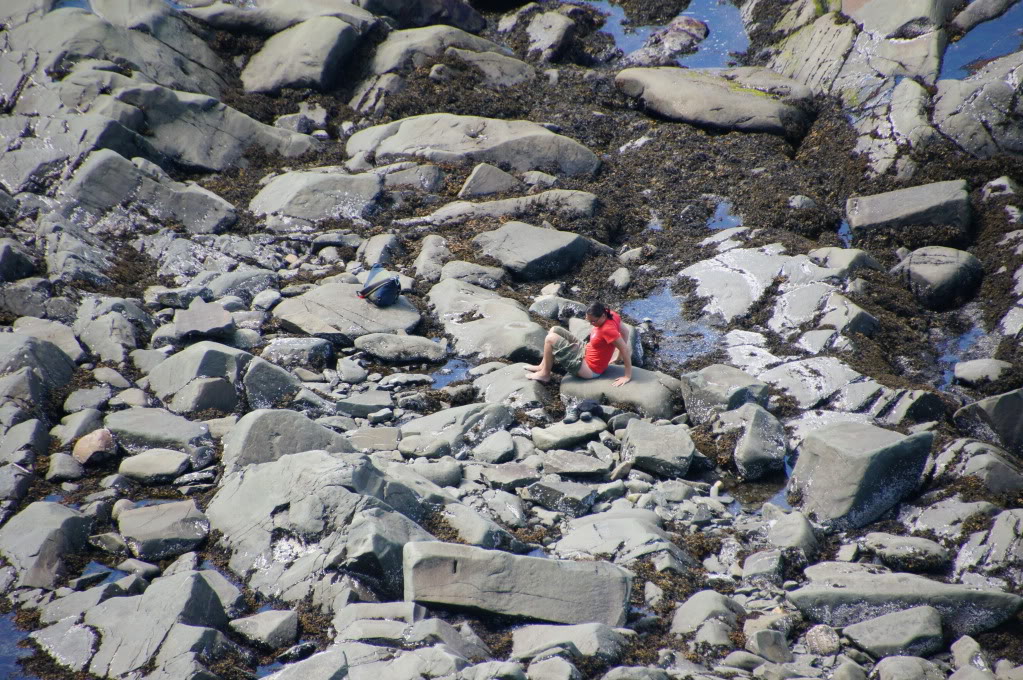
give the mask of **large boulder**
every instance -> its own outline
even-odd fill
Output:
[[[596,155],[578,142],[552,132],[541,125],[528,121],[509,121],[443,113],[416,116],[362,130],[349,137],[345,150],[350,157],[362,154],[372,155],[377,165],[412,158],[445,163],[471,163],[486,162],[496,165],[506,165],[517,171],[556,168],[560,173],[571,176],[592,174],[599,166],[600,162]]]
[[[301,413],[284,409],[259,409],[248,413],[237,422],[223,440],[224,449],[221,460],[228,469],[242,468],[249,465],[272,461],[289,454],[312,450],[323,450],[337,452],[350,452],[355,450],[344,436],[311,420]]]
[[[660,554],[668,555],[681,565],[696,566],[696,561],[673,542],[670,534],[663,529],[661,519],[653,510],[632,509],[601,512],[569,520],[561,538],[551,546],[557,555],[566,559],[595,558],[602,555],[610,555],[616,563],[627,566],[639,560]]]
[[[907,38],[936,30],[942,27],[950,17],[952,12],[959,5],[953,0],[907,0],[894,7],[883,0],[841,0],[842,11],[865,30],[889,37]]]
[[[584,400],[591,399],[600,402],[608,401],[627,407],[653,419],[670,418],[680,411],[680,400],[681,386],[680,381],[662,372],[633,367],[631,381],[623,386],[614,386],[613,382],[624,375],[624,367],[618,364],[609,366],[599,377],[591,379],[583,379],[576,376],[563,376],[560,387],[561,397],[565,400]]]
[[[473,444],[495,431],[507,428],[513,421],[510,410],[505,404],[473,404],[441,410],[435,413],[408,421],[400,426],[399,450],[407,456],[437,458],[449,455],[459,455]]]
[[[293,298],[286,299],[273,308],[273,315],[287,327],[309,335],[320,337],[339,345],[351,346],[356,338],[373,333],[409,332],[420,322],[420,314],[414,305],[401,295],[394,305],[380,308],[357,296],[362,287],[357,284],[332,283],[320,285],[308,292]]]
[[[527,617],[560,623],[603,623],[615,627],[623,625],[626,620],[632,573],[605,561],[580,562],[516,556],[506,553],[447,543],[408,543],[404,550],[404,573],[405,597],[407,601],[474,608],[505,615]]]
[[[212,445],[209,428],[205,423],[192,421],[159,408],[130,408],[125,410],[109,413],[104,420],[104,427],[111,432],[119,445],[129,450],[142,450],[156,448],[165,448],[192,452],[201,447]]]
[[[413,68],[420,68],[428,64],[431,59],[438,57],[447,49],[453,47],[480,53],[491,52],[500,54],[511,55],[509,50],[490,41],[450,26],[437,25],[391,32],[384,41],[377,46],[369,66],[372,73],[378,75]]]
[[[533,226],[527,223],[512,221],[504,224],[498,229],[480,234],[473,239],[473,243],[486,255],[492,257],[518,278],[529,281],[550,279],[570,271],[580,263],[590,248],[589,242],[578,234]]]
[[[632,461],[634,467],[646,472],[670,478],[683,477],[687,472],[696,449],[687,427],[678,425],[657,425],[638,419],[629,420],[622,441],[622,460]]]
[[[326,89],[334,84],[345,59],[356,46],[359,36],[358,31],[351,25],[335,17],[323,16],[310,19],[278,33],[265,42],[261,50],[250,58],[241,74],[241,79],[246,92],[275,92],[285,87]]]
[[[769,394],[767,384],[734,367],[722,364],[714,364],[698,371],[682,375],[680,387],[686,410],[694,424],[701,424],[708,421],[716,413],[736,409],[747,403],[755,403],[766,407]]]
[[[17,572],[19,586],[34,588],[55,589],[62,578],[66,576],[63,559],[65,555],[74,554],[84,549],[93,520],[72,509],[52,502],[34,502],[9,520],[0,530],[0,553]]]
[[[919,433],[908,436],[867,424],[841,423],[812,432],[800,443],[799,456],[790,482],[792,491],[802,495],[802,511],[815,515],[818,521],[841,527],[860,527],[872,522],[916,488],[926,463],[934,437],[933,433]]]
[[[797,138],[802,136],[809,122],[809,117],[799,105],[808,103],[811,96],[809,88],[787,78],[761,69],[736,69],[729,71],[706,71],[674,67],[626,68],[616,76],[615,83],[626,95],[639,98],[647,109],[667,118],[710,128],[748,132],[763,132]]]
[[[337,173],[324,169],[287,172],[273,178],[256,195],[250,202],[249,208],[255,215],[262,216],[269,215],[279,219],[304,224],[310,224],[330,218],[365,218],[375,209],[383,187],[382,177],[371,173],[352,175]]]
[[[927,246],[914,251],[897,266],[894,271],[899,273],[921,304],[933,310],[944,310],[958,306],[970,300],[980,287],[983,274],[983,266],[977,258],[968,252],[941,246]]]
[[[971,217],[967,184],[965,180],[955,180],[935,183],[873,195],[854,197],[847,200],[846,209],[847,218],[854,237],[866,236],[881,229],[898,229],[912,227],[936,227],[949,229],[955,234],[962,234],[968,228]]]
[[[544,383],[528,379],[528,373],[525,369],[526,364],[516,363],[490,372],[473,380],[473,385],[484,402],[489,403],[502,403],[514,408],[531,408],[541,406],[549,396],[549,389]]]
[[[24,368],[34,372],[48,389],[63,387],[70,381],[75,369],[75,364],[61,349],[51,342],[41,340],[26,333],[0,333],[0,376],[16,373]]]
[[[1013,121],[1019,111],[1018,102],[1015,107],[1011,104],[1018,95],[1018,74],[1023,61],[1023,53],[1018,51],[986,64],[974,74],[961,80],[938,80],[934,103],[933,121],[936,127],[971,155],[984,158],[1001,153],[1023,153],[1023,133]]]
[[[972,635],[993,628],[1014,615],[1023,604],[1023,597],[991,589],[944,583],[913,574],[893,573],[867,565],[832,562],[822,562],[804,570],[810,583],[787,594],[788,599],[813,621],[837,627],[848,626],[892,612],[919,606],[930,606],[940,612],[945,631],[952,640],[963,635]]]
[[[117,519],[118,528],[135,557],[152,562],[179,555],[190,551],[204,541],[209,532],[209,521],[191,500],[149,505],[122,511]]]
[[[239,382],[253,356],[247,352],[211,341],[204,341],[193,344],[161,362],[149,372],[149,387],[158,398],[167,401],[193,381],[202,378],[221,378],[232,384]]]
[[[209,3],[198,3],[194,6],[185,8],[181,12],[199,19],[212,27],[237,33],[251,32],[260,35],[273,35],[297,24],[315,17],[324,16],[336,17],[364,32],[379,21],[375,15],[353,3],[325,3],[314,0],[297,2],[293,0],[261,0],[259,6],[241,6],[228,2],[214,0]]]
[[[973,437],[998,443],[1010,453],[1023,457],[1023,418],[1019,417],[1023,404],[1023,388],[984,399],[964,407],[955,412],[953,419],[958,428]]]

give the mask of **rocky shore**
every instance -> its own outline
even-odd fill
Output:
[[[1023,674],[1023,51],[986,56],[961,80],[941,76],[947,46],[1019,6],[1012,0],[752,0],[727,6],[745,26],[750,48],[713,68],[685,67],[719,28],[687,2],[515,2],[448,0],[63,1],[7,0],[0,10],[0,489],[0,622],[16,624],[7,677],[144,680],[424,680],[785,680],[1018,680]],[[615,388],[621,365],[592,380],[558,376],[546,385],[525,378],[554,324],[586,337],[583,309],[596,299],[619,309],[632,332],[633,381]],[[402,283],[397,304],[377,308],[357,295],[375,264]],[[622,50],[603,28],[610,7],[648,35],[638,49]]]

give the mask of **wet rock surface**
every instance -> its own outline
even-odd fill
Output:
[[[1019,114],[1020,52],[984,53],[959,79],[941,61],[1016,10],[1010,1],[921,1],[616,3],[631,26],[601,3],[376,0],[166,4],[82,3],[12,2],[0,9],[0,585],[14,640],[1,639],[0,668],[12,677],[177,680],[320,678],[470,679],[1015,678],[1021,674],[1023,295],[1023,167]],[[586,307],[597,300],[620,312],[630,335],[631,381],[619,357],[598,378],[529,379],[552,325],[587,341]],[[375,265],[402,288],[396,303],[381,307],[358,295]],[[747,31],[748,51],[715,59],[724,31]]]

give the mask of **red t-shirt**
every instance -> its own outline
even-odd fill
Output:
[[[592,329],[585,351],[584,358],[587,365],[594,373],[599,374],[604,372],[609,364],[615,350],[614,343],[621,336],[620,327],[621,319],[619,314],[609,310],[608,317],[603,324]]]

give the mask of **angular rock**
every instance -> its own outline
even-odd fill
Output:
[[[980,261],[968,252],[940,246],[928,246],[914,251],[894,269],[893,273],[898,272],[918,300],[929,309],[942,310],[956,307],[970,300],[979,288],[983,275],[983,267]]]
[[[346,58],[358,43],[358,31],[353,26],[335,17],[323,16],[309,19],[272,36],[257,53],[250,58],[241,74],[242,82],[247,92],[275,92],[284,87],[326,89],[333,85]]]
[[[82,671],[88,664],[92,657],[97,638],[96,634],[88,627],[76,623],[74,618],[67,618],[46,628],[34,632],[29,635],[36,643],[60,665],[76,673]]]
[[[955,180],[924,185],[875,195],[850,198],[847,202],[846,209],[847,218],[854,236],[865,236],[877,230],[910,227],[947,227],[962,233],[969,227],[971,217],[966,180]]]
[[[492,371],[473,380],[473,385],[484,402],[489,403],[501,403],[513,408],[531,408],[541,406],[547,397],[549,390],[544,383],[528,379],[524,364],[513,364]]]
[[[432,26],[436,24],[444,24],[457,27],[463,30],[475,33],[483,29],[486,23],[483,17],[468,3],[462,0],[362,0],[361,6],[376,15],[386,15],[395,19],[402,28],[421,26]]]
[[[119,445],[127,450],[142,450],[154,448],[165,448],[186,451],[192,451],[211,443],[208,425],[200,422],[193,422],[162,409],[154,408],[131,408],[108,414],[104,420],[105,427],[112,434]]]
[[[607,562],[573,562],[514,556],[506,553],[446,543],[410,543],[405,546],[404,557],[405,599],[409,601],[471,607],[506,615],[522,616],[560,623],[604,623],[610,626],[621,626],[625,621],[632,574]]]
[[[219,303],[205,303],[201,298],[194,298],[186,310],[178,310],[174,317],[174,329],[177,337],[181,340],[191,340],[210,337],[226,337],[233,334],[236,326],[233,317]]]
[[[125,458],[119,466],[118,473],[128,478],[147,485],[162,484],[169,483],[181,475],[191,467],[191,460],[188,454],[168,449],[151,449],[135,455]]]
[[[616,387],[611,384],[625,373],[621,365],[609,365],[606,371],[596,379],[584,379],[566,376],[562,381],[560,390],[563,398],[580,400],[591,399],[598,401],[608,400],[632,408],[648,417],[656,419],[673,417],[679,411],[677,403],[683,387],[678,380],[662,372],[633,367],[632,380],[624,386]]]
[[[530,218],[537,213],[548,212],[566,220],[579,219],[591,217],[595,214],[597,207],[597,196],[589,192],[574,190],[555,189],[520,197],[488,201],[476,203],[465,201],[458,201],[448,204],[425,217],[411,218],[403,223],[416,225],[421,224],[429,224],[437,226],[455,226],[474,220],[486,219],[503,221],[518,218]]]
[[[31,276],[36,271],[36,267],[27,253],[20,244],[12,239],[4,238],[0,240],[0,281],[8,282]]]
[[[351,346],[356,338],[372,333],[393,333],[399,331],[409,332],[420,322],[420,314],[412,304],[402,295],[394,305],[381,308],[356,296],[361,287],[357,284],[335,283],[320,285],[309,292],[293,298],[285,299],[274,308],[273,315],[287,327],[309,335],[320,337],[342,346]]]
[[[1012,363],[994,359],[977,359],[975,360],[957,362],[953,368],[954,378],[957,383],[964,384],[971,387],[975,387],[998,380],[1004,373],[1012,367]]]
[[[675,612],[671,626],[671,633],[678,635],[693,633],[705,622],[711,619],[720,619],[729,627],[734,627],[738,621],[738,617],[746,615],[746,610],[731,598],[711,590],[702,590],[689,597]]]
[[[933,433],[918,433],[908,437],[867,424],[845,423],[824,428],[808,435],[799,446],[799,456],[791,480],[791,489],[802,494],[802,509],[804,513],[815,515],[819,521],[838,526],[859,527],[868,524],[896,504],[916,487],[925,465],[933,439]]]
[[[579,444],[596,438],[599,433],[607,429],[606,423],[598,418],[594,418],[588,422],[584,421],[578,421],[574,423],[556,423],[545,428],[532,428],[531,434],[533,443],[537,449],[544,451],[555,449],[570,449]]]
[[[359,131],[349,138],[346,149],[348,156],[373,153],[377,163],[391,162],[411,157],[436,162],[486,162],[497,165],[505,163],[517,171],[523,171],[554,166],[562,173],[570,176],[591,174],[599,165],[599,160],[593,153],[577,142],[551,132],[538,124],[526,121],[509,121],[438,113],[417,116]]]
[[[916,656],[929,656],[944,647],[941,615],[935,608],[927,606],[922,606],[895,612],[861,622],[844,628],[842,634],[849,638],[859,647],[876,657],[882,657],[895,655]]]
[[[657,425],[638,419],[629,420],[622,441],[622,461],[632,461],[635,468],[654,474],[670,478],[683,477],[688,471],[696,448],[686,426],[674,425]]]
[[[928,539],[910,536],[899,536],[878,532],[873,532],[866,535],[863,542],[865,548],[877,555],[887,566],[900,571],[937,571],[948,563],[949,555],[941,545]]]
[[[231,621],[230,628],[245,639],[257,645],[272,649],[278,649],[291,645],[296,641],[298,633],[298,616],[296,612],[285,610],[271,610]]]
[[[522,182],[510,174],[488,163],[480,163],[473,170],[467,178],[458,194],[458,198],[472,198],[520,190],[523,186]]]
[[[120,534],[124,537],[135,557],[148,561],[156,561],[186,553],[204,541],[209,532],[210,525],[204,513],[198,510],[193,500],[150,505],[123,511],[117,519]]]
[[[421,362],[425,361],[434,362],[442,361],[447,353],[445,343],[439,343],[421,336],[407,335],[397,335],[389,333],[375,333],[362,336],[355,340],[355,348],[364,351],[381,360],[402,363]]]
[[[596,657],[608,661],[618,660],[628,645],[628,637],[601,622],[568,626],[536,625],[529,625],[518,628],[513,632],[512,650],[510,657],[515,660],[527,660],[542,656],[544,652],[557,648],[571,650],[572,657]]]
[[[47,389],[63,386],[69,382],[75,370],[75,363],[58,347],[52,343],[24,333],[0,333],[0,375],[12,374],[24,368],[30,369],[40,378]]]
[[[337,173],[327,168],[320,171],[312,170],[287,172],[271,179],[249,203],[249,209],[257,216],[273,216],[284,221],[307,225],[333,218],[366,218],[376,209],[383,186],[383,181],[378,175],[371,173],[352,175]]]
[[[748,480],[757,479],[771,472],[781,470],[784,466],[784,459],[788,452],[787,437],[783,426],[773,415],[757,403],[747,403],[738,409],[738,417],[742,419],[743,429],[735,445],[733,459],[740,477]]]
[[[721,364],[714,364],[694,373],[681,375],[681,392],[684,399],[687,412],[694,423],[700,424],[709,420],[714,413],[736,409],[749,402],[757,403],[761,406],[766,406],[769,395],[767,385],[744,372],[733,367]]]
[[[932,662],[919,657],[890,656],[880,660],[875,667],[875,671],[879,680],[942,680],[945,676],[945,672]]]
[[[589,249],[589,242],[577,234],[538,227],[522,222],[507,222],[495,231],[482,233],[472,240],[484,254],[493,257],[518,278],[525,280],[542,280],[556,277],[572,269],[579,264]]]
[[[52,343],[62,350],[72,361],[77,363],[85,358],[86,354],[76,338],[71,328],[59,322],[32,317],[22,316],[15,320],[13,326],[16,331]]]
[[[318,338],[308,338],[295,337],[291,338],[276,338],[270,341],[259,355],[266,360],[286,368],[304,367],[313,370],[320,370],[329,367],[335,356],[334,350],[331,344],[325,340]]]
[[[302,389],[301,381],[288,371],[260,358],[255,357],[248,365],[242,382],[248,402],[250,408],[273,408],[287,405]],[[219,409],[226,412],[233,409],[229,407]]]
[[[54,589],[64,574],[63,556],[83,551],[93,521],[77,511],[59,504],[41,501],[32,503],[9,520],[0,530],[0,553],[18,573],[18,585],[33,588]]]
[[[596,490],[591,486],[574,482],[557,481],[556,477],[549,480],[545,478],[538,481],[525,488],[522,492],[524,499],[540,505],[554,512],[559,512],[571,517],[578,517],[587,514],[596,499]]]
[[[279,409],[257,409],[242,417],[223,440],[222,463],[229,469],[276,460],[289,454],[318,449],[339,452],[349,452],[355,450],[345,437],[311,420],[298,412]]]
[[[413,68],[420,68],[426,65],[434,58],[440,56],[447,48],[454,47],[481,53],[490,52],[501,54],[510,54],[509,50],[495,43],[450,26],[427,26],[427,27],[391,32],[386,39],[377,46],[369,67],[371,72],[378,75]]]
[[[1023,390],[1016,390],[987,398],[966,406],[955,412],[953,419],[958,428],[968,434],[979,439],[997,442],[1006,450],[1018,456],[1023,456],[1023,420],[1017,417],[1023,407]]]

